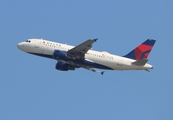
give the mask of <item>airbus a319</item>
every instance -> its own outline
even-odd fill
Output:
[[[100,73],[103,75],[104,71],[100,71],[95,69],[95,68],[99,69],[112,70],[144,70],[149,71],[149,69],[153,69],[153,66],[147,63],[148,61],[148,57],[156,41],[152,39],[149,39],[144,42],[138,46],[133,50],[127,54],[123,56],[114,55],[104,51],[100,52],[95,50],[91,50],[93,43],[97,41],[97,39],[90,39],[76,46],[73,46],[65,44],[54,42],[48,40],[40,39],[29,39],[25,41],[18,43],[17,47],[21,50],[27,53],[35,55],[53,59],[57,61],[55,68],[58,70],[63,71],[74,70],[77,68],[84,68],[91,71],[95,72]]]

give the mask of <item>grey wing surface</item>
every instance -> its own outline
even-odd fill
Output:
[[[84,61],[84,57],[88,50],[91,49],[93,43],[96,42],[97,39],[90,39],[88,40],[73,48],[68,51],[67,54],[75,59],[83,59]]]

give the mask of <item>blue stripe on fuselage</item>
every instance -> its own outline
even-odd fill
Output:
[[[112,68],[106,66],[96,63],[85,60],[86,61],[74,60],[70,60],[72,62],[75,64],[81,65],[81,67],[84,66],[95,68],[103,69],[112,70]],[[48,58],[53,59],[54,59],[52,55],[48,55],[44,54],[34,53],[29,52],[27,53],[35,55]],[[68,62],[69,60],[63,60]]]

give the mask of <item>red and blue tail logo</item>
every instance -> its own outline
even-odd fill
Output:
[[[136,60],[140,60],[145,58],[146,59],[149,55],[156,41],[156,40],[149,39],[147,40],[143,43],[137,47],[129,53],[128,54],[123,57],[125,57]]]

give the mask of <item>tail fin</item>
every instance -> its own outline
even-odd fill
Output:
[[[125,57],[136,60],[140,60],[145,58],[146,60],[147,58],[148,57],[150,52],[151,52],[152,48],[154,45],[156,41],[157,40],[149,39],[147,40],[143,43],[141,44],[129,53],[128,54],[123,57]]]

